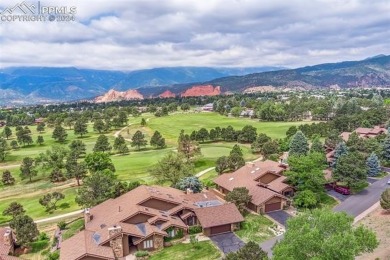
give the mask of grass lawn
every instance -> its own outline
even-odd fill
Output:
[[[58,207],[53,213],[48,213],[43,206],[39,204],[39,200],[45,193],[37,195],[28,196],[28,193],[26,196],[18,198],[11,198],[3,200],[0,200],[0,214],[11,202],[16,201],[21,204],[22,204],[28,215],[35,219],[50,217],[67,213],[80,209],[80,207],[75,203],[76,189],[74,188],[69,188],[62,191],[65,196],[65,198],[57,203]],[[2,224],[9,221],[11,217],[0,215],[0,224]]]
[[[84,219],[82,218],[80,219],[78,219],[71,222],[66,225],[66,229],[64,230],[62,235],[62,239],[65,240],[71,237],[77,233],[84,228]]]
[[[274,225],[272,221],[263,216],[259,215],[252,214],[249,214],[245,217],[245,221],[241,224],[241,229],[235,232],[241,239],[245,242],[253,241],[257,243],[260,243],[270,238],[275,235],[267,228]]]
[[[199,247],[198,249],[193,248],[192,244],[184,244],[180,243],[172,246],[164,248],[164,249],[157,253],[152,255],[149,259],[152,260],[181,259],[179,260],[192,260],[194,259],[199,260],[203,260],[220,259],[221,255],[220,251],[209,241],[203,241],[198,243]]]
[[[325,193],[323,193],[320,198],[320,203],[321,207],[323,207],[331,209],[337,205],[338,204],[337,200]]]
[[[213,183],[214,179],[218,176],[218,174],[214,169],[206,173],[199,178],[202,182],[203,184],[209,186],[209,187],[213,187],[216,185]]]

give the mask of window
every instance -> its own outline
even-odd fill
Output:
[[[147,240],[143,242],[143,245],[144,249],[152,248],[153,246],[153,240]]]
[[[175,230],[173,229],[169,230],[168,233],[169,237],[174,237],[175,235]]]

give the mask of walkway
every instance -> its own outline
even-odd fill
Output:
[[[38,224],[40,224],[48,222],[52,222],[60,219],[72,217],[75,217],[79,215],[85,211],[83,210],[76,210],[78,211],[71,212],[69,213],[56,216],[42,219],[37,220],[33,221]]]

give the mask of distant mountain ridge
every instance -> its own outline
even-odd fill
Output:
[[[62,68],[40,67],[14,67],[10,68],[0,69],[0,104],[6,104],[11,103],[15,104],[47,102],[48,101],[69,101],[95,97],[104,93],[110,89],[114,89],[118,91],[127,91],[128,89],[156,87],[195,82],[206,81],[221,77],[233,75],[242,75],[250,73],[280,69],[279,67],[237,68],[184,67],[157,68],[125,72],[119,71],[80,69],[72,67]]]

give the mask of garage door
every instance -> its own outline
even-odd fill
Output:
[[[210,235],[214,235],[222,233],[230,232],[231,230],[231,225],[229,224],[225,225],[217,226],[211,228]]]
[[[278,203],[274,203],[266,204],[265,207],[265,212],[269,212],[279,210],[281,209],[281,202],[276,202]]]

